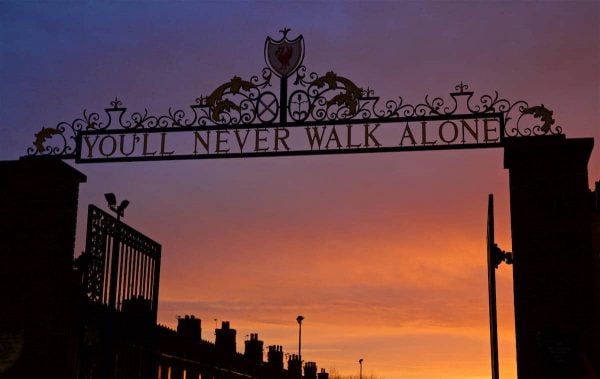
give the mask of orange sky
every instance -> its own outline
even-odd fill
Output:
[[[297,315],[303,314],[303,358],[344,374],[358,374],[358,358],[364,358],[364,372],[389,379],[454,378],[486,378],[490,377],[485,243],[487,194],[496,194],[496,238],[503,249],[510,250],[508,177],[500,148],[484,150],[143,163],[77,165],[89,180],[81,188],[77,247],[83,249],[87,203],[104,206],[103,192],[112,192],[131,201],[124,221],[163,244],[159,322],[175,327],[177,315],[194,314],[203,320],[203,338],[213,340],[214,319],[229,320],[238,332],[238,351],[243,349],[244,336],[255,331],[266,345],[281,344],[288,353],[297,352]],[[323,74],[331,69],[387,99],[400,95],[409,103],[422,102],[426,94],[445,97],[462,80],[478,95],[499,93],[505,98],[546,105],[569,137],[600,137],[600,5],[596,2],[303,2],[132,4],[41,4],[0,2],[0,158],[13,160],[24,154],[39,128],[79,117],[83,109],[101,111],[117,95],[129,109],[164,113],[171,105],[182,109],[236,75],[246,77],[261,73],[264,39],[286,25],[305,38],[307,69]],[[510,266],[498,270],[498,299],[501,377],[516,378],[511,276]],[[596,148],[590,162],[590,182],[600,179],[600,159]]]
[[[238,330],[240,346],[244,335],[257,331],[266,342],[283,344],[286,352],[295,352],[297,348],[296,314],[304,315],[304,359],[318,361],[319,366],[348,373],[355,371],[357,358],[364,357],[367,371],[390,378],[459,377],[486,377],[489,373],[485,253],[485,220],[486,194],[496,187],[507,188],[506,173],[502,171],[500,151],[453,153],[416,153],[415,159],[426,160],[417,174],[404,175],[412,163],[401,162],[404,155],[267,160],[242,163],[249,172],[260,172],[242,180],[225,176],[222,186],[233,190],[222,193],[203,193],[202,198],[174,211],[181,219],[180,223],[161,226],[162,233],[179,237],[182,223],[200,231],[176,243],[172,260],[164,260],[161,299],[161,321],[173,325],[176,314],[193,313],[203,318],[206,338],[212,338],[213,318],[231,321]],[[503,373],[515,375],[509,270],[504,268],[499,275],[499,300]],[[506,190],[498,192],[498,239],[507,247]],[[304,175],[274,178],[269,173],[295,171]],[[486,170],[498,173],[482,185],[479,173]],[[225,206],[237,196],[243,209]],[[268,196],[259,194],[266,180],[270,183]],[[443,162],[454,167],[443,171],[436,166]],[[477,156],[478,162],[467,163]],[[212,234],[219,238],[205,238]]]

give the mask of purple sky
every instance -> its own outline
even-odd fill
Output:
[[[388,378],[489,378],[485,257],[485,209],[488,193],[495,193],[497,201],[497,231],[500,245],[510,251],[507,172],[503,168],[501,149],[473,151],[425,152],[326,157],[271,158],[91,165],[77,166],[89,179],[81,188],[78,251],[82,250],[87,203],[104,204],[103,193],[112,192],[131,201],[124,220],[163,244],[163,264],[159,316],[160,322],[173,326],[177,315],[193,313],[203,319],[204,337],[212,340],[213,319],[230,320],[238,332],[238,347],[246,334],[257,331],[266,344],[283,344],[286,352],[295,352],[296,314],[305,315],[303,358],[317,361],[320,367],[356,374],[358,358],[365,358],[366,372]],[[600,3],[592,2],[278,2],[27,3],[6,1],[0,3],[0,158],[10,160],[24,155],[38,129],[79,117],[83,109],[102,111],[117,95],[129,109],[165,113],[169,107],[185,108],[235,75],[247,78],[264,68],[263,47],[266,36],[279,37],[278,30],[286,26],[305,37],[305,66],[322,75],[330,69],[387,99],[401,96],[410,103],[422,102],[426,94],[445,97],[462,80],[479,96],[498,90],[502,97],[548,106],[568,137],[600,137]],[[515,377],[510,267],[499,270],[499,313],[502,377]],[[590,182],[600,179],[600,160],[597,147],[590,161]]]

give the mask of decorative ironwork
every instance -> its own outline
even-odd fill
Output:
[[[552,118],[553,112],[544,107],[543,103],[542,105],[523,109],[521,113],[524,115],[528,114],[532,114],[536,118],[540,118],[543,123],[542,125],[536,126],[533,128],[539,128],[540,131],[546,133],[551,130],[552,126],[556,121]]]
[[[364,120],[375,114],[365,110],[361,105],[366,105],[368,101],[367,93],[361,89],[348,79],[340,76],[331,71],[320,77],[314,73],[309,74],[310,81],[306,81],[306,67],[300,67],[294,84],[304,87],[291,93],[289,103],[290,116],[295,122],[312,121],[330,121],[351,119],[361,114]]]
[[[88,217],[86,250],[80,258],[84,262],[83,267],[83,285],[86,296],[93,302],[100,303],[103,301],[104,275],[105,271],[104,266],[106,258],[107,247],[106,243],[107,241],[105,229],[108,229],[107,221],[104,217],[105,213],[98,210],[98,208],[90,206],[88,212]]]
[[[554,123],[553,113],[543,105],[533,106],[522,100],[512,102],[499,96],[497,91],[492,95],[483,95],[477,98],[467,85],[461,81],[447,97],[435,97],[425,96],[423,103],[409,104],[401,97],[384,101],[370,88],[361,88],[349,79],[332,71],[320,76],[301,65],[304,52],[302,35],[291,41],[287,39],[288,28],[281,30],[283,38],[277,41],[268,38],[265,47],[265,59],[272,68],[263,67],[261,75],[245,80],[238,76],[219,86],[208,95],[199,97],[189,110],[169,108],[167,114],[153,115],[146,109],[128,114],[127,109],[118,98],[110,102],[110,107],[105,109],[105,115],[84,110],[82,116],[70,122],[61,122],[54,128],[43,128],[35,135],[34,146],[27,149],[27,155],[54,155],[66,158],[75,158],[79,149],[77,137],[81,132],[111,130],[201,130],[209,128],[263,127],[270,126],[286,127],[370,123],[374,124],[429,120],[458,119],[462,116],[474,119],[500,115],[503,133],[502,138],[562,134],[562,128]],[[279,47],[281,53],[288,48],[302,50],[294,62],[276,56]],[[273,73],[280,77],[279,97],[272,89]],[[295,73],[292,83],[288,85],[288,77]],[[542,123],[537,125],[535,119],[539,119]]]

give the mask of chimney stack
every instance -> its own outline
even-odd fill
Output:
[[[317,379],[317,367],[316,362],[306,362],[304,366],[304,379]]]
[[[326,369],[321,369],[320,373],[317,375],[318,379],[329,379],[329,374],[324,370]]]
[[[274,370],[279,371],[283,371],[283,350],[281,345],[273,345],[268,347],[268,365]]]
[[[289,356],[288,363],[288,374],[289,378],[295,379],[299,379],[302,378],[302,367],[299,355],[295,354],[293,354]]]
[[[247,359],[256,364],[262,364],[263,360],[263,341],[259,340],[257,333],[250,333],[250,339],[245,341],[245,350],[244,354]]]
[[[215,329],[216,336],[215,341],[215,349],[217,353],[220,357],[232,357],[236,352],[236,329],[230,329],[230,325],[229,321],[223,321],[221,329]]]
[[[201,320],[193,315],[185,315],[183,318],[181,317],[178,318],[177,334],[184,339],[188,341],[196,343],[201,341]]]

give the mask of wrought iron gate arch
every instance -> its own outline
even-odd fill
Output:
[[[165,114],[152,114],[147,110],[130,112],[117,97],[101,112],[84,110],[81,116],[69,121],[60,122],[53,128],[42,128],[35,136],[32,147],[27,149],[27,156],[51,155],[74,160],[78,163],[266,156],[331,154],[423,150],[502,147],[507,138],[547,135],[562,135],[562,128],[554,123],[553,112],[542,105],[530,106],[525,100],[511,101],[501,97],[498,92],[476,96],[466,83],[461,82],[446,96],[425,96],[423,101],[415,104],[407,103],[401,95],[394,99],[382,100],[373,89],[360,87],[348,78],[331,71],[321,75],[309,71],[302,63],[304,45],[302,35],[291,41],[287,39],[288,29],[284,29],[282,38],[276,42],[268,37],[265,49],[265,59],[268,65],[260,73],[246,80],[236,75],[206,95],[199,96],[189,108],[169,108]],[[400,145],[346,146],[335,149],[297,149],[257,151],[221,154],[210,153],[202,154],[193,153],[149,155],[114,154],[118,143],[115,138],[120,136],[122,146],[125,136],[132,135],[131,144],[143,142],[146,147],[148,135],[162,135],[162,145],[168,133],[213,131],[227,133],[237,130],[280,129],[289,133],[288,128],[332,127],[339,126],[368,125],[391,125],[404,132]],[[463,142],[459,143],[445,141],[439,130],[442,141],[417,143],[409,124],[420,123],[424,134],[426,122],[451,123],[468,120],[498,122],[499,128],[497,140],[465,143],[463,125]],[[270,40],[277,48],[302,49],[293,71],[278,72],[276,56],[269,49]],[[113,150],[111,156],[82,157],[82,149],[91,146],[90,137],[110,136]],[[279,77],[279,97],[275,89],[275,77]],[[411,145],[402,146],[402,141],[407,138],[413,141]]]

